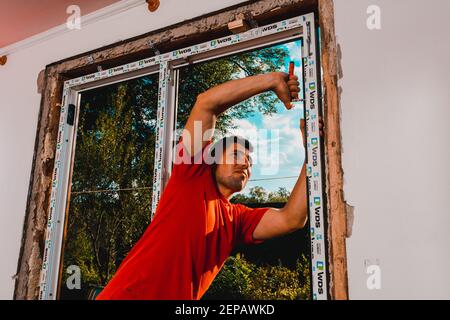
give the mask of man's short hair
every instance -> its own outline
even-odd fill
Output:
[[[210,150],[210,156],[215,159],[214,160],[214,164],[218,164],[224,151],[225,151],[227,147],[234,144],[238,144],[242,146],[250,152],[253,152],[253,146],[249,140],[240,136],[233,135],[235,136],[229,136],[222,138],[214,143]]]

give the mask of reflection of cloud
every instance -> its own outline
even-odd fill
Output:
[[[263,116],[263,125],[265,128],[269,128],[273,130],[279,130],[280,134],[280,145],[284,146],[283,151],[289,154],[295,154],[299,152],[303,149],[302,144],[298,113],[291,110],[292,111],[283,112],[282,114],[278,114],[271,116]]]
[[[290,61],[294,61],[295,63],[295,74],[300,76],[301,72],[301,62],[300,60],[302,52],[301,41],[295,41],[282,45],[288,50],[289,54],[289,57]],[[288,72],[288,65],[284,65],[282,69],[283,72]]]
[[[245,119],[237,119],[233,121],[237,128],[231,131],[232,133],[249,139],[256,149],[253,155],[255,172],[259,171],[261,175],[278,175],[280,171],[286,173],[292,172],[297,174],[304,160],[304,151],[299,123],[299,111],[292,110],[268,116],[270,115],[261,115],[251,120]],[[275,171],[274,165],[277,167]]]
[[[246,138],[251,142],[254,148],[254,151],[252,155],[254,167],[267,174],[276,174],[279,168],[280,160],[279,144],[280,142],[277,130],[271,130],[262,126],[258,126],[245,119],[234,119],[233,124],[238,128],[230,130],[230,133],[236,135]]]
[[[252,131],[256,132],[257,131],[257,127],[254,123],[253,125],[249,120],[243,119],[234,119],[233,121],[233,125],[237,127],[234,129],[229,130],[229,131],[231,135],[236,135],[241,136],[248,139],[254,137],[250,136],[248,136],[250,131],[251,133]]]
[[[304,153],[302,143],[301,132],[299,126],[300,110],[293,110],[287,111],[271,116],[263,116],[263,127],[269,128],[280,131],[280,151],[285,154],[286,162],[284,165],[290,165],[297,166],[303,161]]]

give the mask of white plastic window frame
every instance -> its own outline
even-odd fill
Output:
[[[306,154],[307,166],[309,215],[311,223],[311,254],[312,296],[314,300],[328,300],[328,280],[325,233],[323,181],[320,137],[318,131],[318,122],[320,110],[319,91],[320,87],[319,70],[317,57],[318,47],[314,14],[310,13],[237,34],[228,36],[109,69],[66,81],[64,85],[52,183],[52,187],[47,225],[44,254],[39,287],[39,299],[52,300],[57,298],[58,284],[60,277],[63,236],[70,190],[71,174],[75,152],[77,121],[80,97],[83,91],[159,72],[159,82],[157,120],[152,197],[152,218],[164,186],[170,175],[176,117],[177,80],[179,68],[191,63],[197,63],[237,53],[301,38],[303,44],[304,98],[307,138],[307,150]],[[68,124],[68,116],[74,119],[72,124]]]

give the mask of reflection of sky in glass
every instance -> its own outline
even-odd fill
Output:
[[[251,179],[242,193],[247,193],[249,189],[256,186],[260,186],[269,191],[276,191],[279,187],[284,187],[291,191],[296,182],[303,164],[305,155],[301,137],[300,124],[300,120],[303,111],[300,103],[288,111],[280,101],[276,105],[277,113],[271,116],[267,116],[257,113],[253,116],[243,119],[238,119],[234,121],[237,128],[233,133],[248,138],[255,146],[255,152],[252,156],[255,162]],[[299,78],[300,83],[302,83],[301,54],[301,40],[280,45],[289,51],[289,57],[278,71],[288,72],[289,62],[294,60],[295,64],[295,73]],[[275,143],[279,143],[279,153],[275,148],[273,153],[271,150]],[[277,130],[278,134],[269,134],[269,130]],[[275,171],[268,169],[273,169],[278,157],[278,164]],[[268,130],[266,133],[259,131],[264,129]],[[299,89],[303,90],[301,84]],[[255,131],[257,135],[255,138]]]

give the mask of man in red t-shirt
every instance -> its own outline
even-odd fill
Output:
[[[171,176],[158,204],[153,221],[122,263],[113,278],[96,299],[200,299],[210,285],[237,243],[253,244],[293,232],[303,227],[307,220],[306,181],[305,165],[302,167],[301,174],[284,208],[262,208],[252,209],[240,204],[233,204],[228,201],[233,194],[243,189],[251,175],[250,144],[247,140],[237,137],[226,138],[211,146],[211,141],[217,117],[232,106],[255,95],[272,90],[289,110],[292,106],[291,99],[298,97],[299,85],[297,77],[282,73],[269,73],[230,81],[210,89],[198,96],[175,151],[176,156]]]

